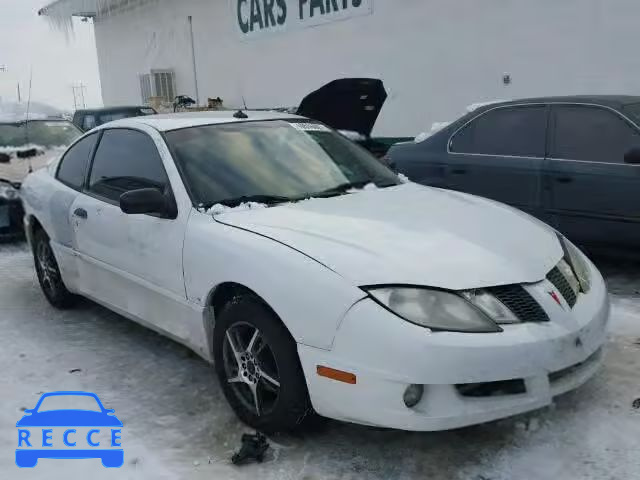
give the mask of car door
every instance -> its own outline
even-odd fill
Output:
[[[78,289],[79,279],[79,261],[74,248],[74,237],[73,224],[74,220],[71,215],[71,207],[77,197],[81,195],[90,160],[96,147],[99,134],[93,133],[84,137],[71,146],[63,156],[58,164],[55,177],[63,186],[54,192],[49,201],[49,208],[52,220],[49,233],[53,250],[56,254],[56,258],[67,287],[74,291]]]
[[[547,106],[542,104],[497,107],[481,113],[456,131],[449,140],[446,179],[446,187],[482,196],[506,203],[538,216],[545,217],[541,207],[541,176],[545,153],[547,116]]]
[[[551,120],[550,154],[544,168],[544,180],[547,191],[545,206],[548,212],[556,217],[558,229],[571,239],[586,245],[627,247],[636,249],[640,243],[640,167],[624,162],[624,156],[632,147],[640,147],[640,134],[637,127],[614,110],[604,107],[584,105],[553,105]]]
[[[127,215],[120,209],[119,198],[122,193],[141,188],[158,188],[168,199],[175,196],[157,145],[166,150],[160,137],[155,141],[144,131],[120,128],[104,130],[94,155],[83,193],[76,199],[71,209],[74,219],[75,247],[81,260],[80,276],[82,293],[118,311],[179,338],[188,338],[188,326],[184,319],[187,306],[182,267],[182,254],[183,240],[190,209],[181,204],[175,215]]]

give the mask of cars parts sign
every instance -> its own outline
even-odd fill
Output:
[[[353,17],[368,15],[373,12],[373,0],[230,0],[232,11],[238,30],[243,38],[255,38],[265,34],[290,31],[346,19]]]

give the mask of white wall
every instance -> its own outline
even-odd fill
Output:
[[[179,93],[194,95],[187,16],[192,14],[201,101],[220,95],[228,107],[240,106],[244,95],[249,108],[297,105],[305,94],[338,77],[359,76],[382,78],[390,95],[374,130],[377,135],[413,135],[429,128],[432,122],[453,119],[463,112],[466,105],[477,101],[528,96],[588,93],[615,93],[640,94],[640,57],[637,53],[637,27],[640,16],[640,1],[630,0],[375,0],[373,14],[300,30],[265,35],[249,40],[242,40],[229,0],[153,0],[142,7],[97,21],[95,27],[104,104],[140,103],[138,74],[154,68],[175,68]],[[502,83],[503,73],[510,73],[513,84],[506,86]]]

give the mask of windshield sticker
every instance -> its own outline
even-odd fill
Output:
[[[293,122],[289,124],[294,128],[301,131],[316,131],[327,132],[331,130],[324,125],[315,123]]]

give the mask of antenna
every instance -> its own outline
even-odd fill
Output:
[[[244,109],[244,110],[248,110],[245,99],[244,95],[243,94],[242,98]]]
[[[32,77],[33,71],[31,66],[30,73],[29,84],[27,104],[26,112],[25,125],[25,141],[26,145],[29,145],[29,120],[30,106],[32,86]],[[28,165],[28,173],[33,173],[33,168],[30,155],[28,158],[29,167]]]

